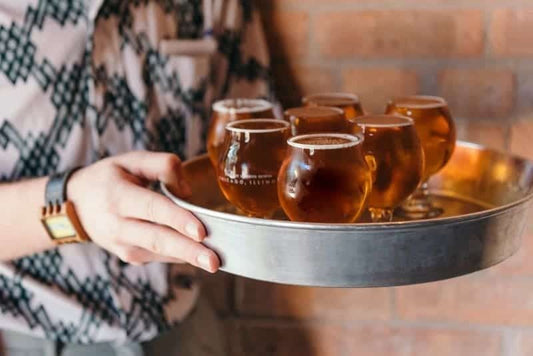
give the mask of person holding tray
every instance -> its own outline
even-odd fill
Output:
[[[215,273],[220,263],[216,254],[200,243],[207,236],[203,225],[189,212],[181,209],[149,188],[151,182],[162,181],[179,197],[192,193],[181,175],[180,158],[192,157],[202,149],[211,102],[227,97],[270,97],[268,55],[258,16],[249,1],[148,1],[138,2],[102,0],[82,1],[0,0],[0,172],[3,183],[0,187],[0,244],[0,325],[5,355],[214,355],[225,353],[214,317],[202,300],[195,309],[199,288],[190,265]]]

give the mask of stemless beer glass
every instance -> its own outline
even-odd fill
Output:
[[[285,118],[290,122],[292,135],[298,135],[323,132],[350,133],[351,131],[349,123],[345,120],[344,113],[341,109],[330,107],[315,106],[317,107],[298,107],[289,109],[285,111]]]
[[[320,133],[293,137],[288,140],[287,156],[280,170],[278,178],[278,195],[280,203],[285,213],[291,220],[296,221],[332,223],[352,223],[358,218],[365,205],[366,200],[371,188],[371,174],[361,152],[362,136],[355,136],[347,134]]]
[[[362,130],[364,137],[363,152],[368,162],[373,174],[372,190],[367,203],[373,222],[386,222],[392,220],[394,208],[398,206],[415,191],[421,181],[424,167],[423,154],[422,148],[412,119],[406,117],[389,115],[369,115],[358,117],[357,124]]]
[[[286,152],[287,142],[289,136],[289,125],[286,121],[271,119],[252,119],[230,122],[226,127],[227,133],[224,148],[220,156],[217,172],[218,183],[226,199],[249,216],[266,218],[271,217],[279,206],[277,194],[277,176]]]
[[[357,95],[346,93],[320,93],[306,96],[302,99],[302,103],[307,106],[319,106],[336,107],[343,110],[347,121],[364,114],[360,101]]]
[[[442,214],[442,209],[433,206],[429,198],[428,183],[429,178],[443,168],[450,158],[454,150],[456,137],[454,123],[446,102],[443,98],[432,96],[415,95],[393,99],[387,104],[386,114],[398,114],[412,118],[423,148],[425,159],[425,165],[422,182],[419,188],[402,206],[401,214],[409,218],[431,218]]]
[[[274,118],[273,110],[273,106],[269,101],[258,99],[226,99],[215,102],[212,107],[212,115],[207,137],[207,148],[208,154],[213,166],[216,166],[225,137],[225,128],[227,124],[234,121],[255,118]]]

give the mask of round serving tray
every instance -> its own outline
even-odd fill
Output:
[[[223,197],[218,187],[215,175],[206,155],[184,162],[184,172],[192,187],[193,196],[186,201],[174,196],[162,185],[163,192],[178,205],[193,212],[206,226],[209,236],[204,243],[218,253],[222,262],[222,271],[255,279],[288,284],[331,287],[364,287],[404,285],[444,279],[480,270],[501,262],[518,250],[527,220],[527,210],[533,194],[533,162],[466,142],[458,142],[452,158],[445,168],[430,181],[430,189],[435,203],[447,212],[437,219],[410,221],[396,221],[388,223],[324,224],[289,222],[280,212],[278,220],[258,219],[237,215]]]

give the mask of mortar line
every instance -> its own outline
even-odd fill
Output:
[[[416,68],[420,67],[429,68],[443,68],[474,69],[490,69],[513,68],[519,70],[533,70],[533,56],[525,57],[503,57],[485,58],[481,56],[473,57],[423,57],[423,56],[408,58],[380,56],[382,57],[372,57],[354,56],[351,58],[307,58],[300,61],[303,64],[328,66],[332,67],[343,66],[355,66],[363,68],[370,68],[384,66],[400,68]]]
[[[502,330],[501,344],[500,348],[501,356],[513,356],[517,354],[516,349],[516,343],[517,339],[516,330],[508,329],[507,329]]]
[[[389,292],[390,293],[389,300],[389,304],[391,312],[391,321],[395,321],[398,320],[397,303],[397,299],[396,288],[392,287]]]
[[[492,48],[491,37],[492,15],[493,11],[483,7],[483,43],[484,47],[483,49],[485,60],[491,58],[492,53],[493,49]]]
[[[408,329],[419,329],[463,331],[474,331],[492,334],[501,334],[506,331],[513,332],[524,332],[533,333],[533,326],[504,325],[492,324],[482,324],[453,321],[424,320],[420,321],[406,320],[395,320],[363,319],[354,320],[321,318],[315,318],[297,319],[285,317],[270,317],[248,316],[242,316],[235,319],[240,322],[255,326],[260,326],[303,327],[308,326],[312,327],[337,325],[347,328],[353,328],[367,326],[380,326],[387,325],[393,327]]]
[[[466,10],[489,9],[507,8],[515,10],[518,9],[533,8],[532,4],[526,0],[508,0],[504,4],[496,2],[484,0],[480,0],[467,2],[460,0],[452,1],[447,3],[426,1],[415,1],[417,0],[399,2],[395,0],[381,1],[355,2],[351,2],[347,0],[346,2],[324,3],[309,5],[308,3],[282,2],[279,7],[282,10],[305,10],[316,13],[333,12],[337,12],[349,10],[355,11],[376,10],[404,11],[415,10]]]

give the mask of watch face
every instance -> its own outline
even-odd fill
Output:
[[[48,217],[43,221],[46,227],[54,239],[61,239],[71,237],[75,237],[77,234],[68,217],[64,215],[57,215]]]

